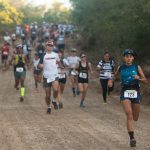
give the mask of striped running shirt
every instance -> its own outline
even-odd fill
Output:
[[[100,61],[97,66],[99,69],[100,67],[100,79],[112,79],[112,78],[114,74],[113,72],[114,68],[114,61],[113,60],[106,62],[104,60],[100,60]]]

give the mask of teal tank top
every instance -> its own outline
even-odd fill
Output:
[[[136,79],[134,79],[135,74],[136,75],[139,75],[138,70],[138,65],[133,65],[129,66],[125,65],[121,65],[123,66],[120,66],[119,73],[120,71],[121,80],[121,84],[122,86],[126,86],[139,85],[139,81]]]

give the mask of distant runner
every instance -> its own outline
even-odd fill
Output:
[[[76,68],[78,71],[78,85],[81,96],[80,107],[83,107],[81,108],[85,107],[84,103],[86,95],[87,89],[88,89],[89,75],[89,70],[92,74],[93,73],[91,65],[91,63],[87,61],[86,55],[83,53],[81,53],[80,56],[81,61],[79,63]]]
[[[7,42],[5,42],[1,49],[1,60],[4,68],[2,69],[6,69],[8,64],[8,60],[10,49],[10,44]]]
[[[59,81],[58,74],[58,64],[60,60],[58,54],[52,51],[54,44],[52,41],[48,41],[46,44],[46,53],[40,59],[39,67],[42,69],[43,69],[43,86],[45,89],[46,98],[45,96],[46,103],[48,108],[47,109],[47,113],[50,114],[51,112],[51,90],[53,90],[53,99],[52,104],[54,105],[54,109],[58,109],[57,101],[56,100],[58,96],[58,92],[59,84],[58,79]]]
[[[35,58],[33,60],[33,70],[35,85],[35,92],[39,92],[38,83],[41,83],[41,79],[42,69],[41,70],[38,66],[40,61],[40,59],[37,53],[35,53]]]
[[[20,44],[16,46],[16,51],[12,57],[11,62],[13,62],[14,68],[15,84],[14,88],[15,87],[18,91],[19,89],[19,83],[21,84],[20,93],[20,101],[23,102],[24,100],[25,92],[25,88],[24,83],[26,75],[26,57],[23,53],[22,49],[22,45]]]
[[[59,106],[60,109],[63,108],[62,97],[62,95],[64,91],[67,79],[67,74],[65,69],[68,67],[69,67],[69,63],[68,63],[67,59],[65,59],[63,55],[64,55],[64,51],[60,50],[59,49],[58,53],[60,60],[60,62],[58,66],[59,76],[59,92],[58,96]]]
[[[74,97],[79,94],[79,92],[77,86],[78,83],[77,78],[78,73],[77,72],[75,68],[77,64],[78,66],[80,59],[77,55],[76,52],[78,51],[75,49],[71,49],[71,54],[68,58],[67,56],[67,60],[69,64],[70,69],[69,74],[70,80],[72,85],[72,89],[73,95]]]
[[[103,97],[104,104],[107,104],[107,94],[109,94],[113,89],[114,84],[113,86],[114,67],[114,62],[111,58],[110,54],[107,52],[105,52],[103,56],[103,57],[102,61],[101,59],[97,66],[97,70],[100,70],[100,81],[102,89]]]

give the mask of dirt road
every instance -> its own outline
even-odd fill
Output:
[[[0,141],[0,150],[126,150],[130,149],[128,141],[128,137],[125,125],[125,116],[120,105],[118,97],[109,98],[109,102],[107,106],[102,105],[102,97],[97,91],[94,86],[90,85],[86,102],[86,108],[80,109],[79,106],[80,97],[73,98],[70,89],[68,82],[63,98],[64,104],[64,109],[57,111],[53,110],[51,115],[46,115],[46,107],[44,99],[44,92],[41,85],[40,93],[34,93],[34,84],[32,76],[32,71],[27,71],[26,86],[26,95],[25,100],[22,104],[19,100],[19,92],[13,88],[14,83],[13,72],[11,68],[6,72],[0,72]],[[138,141],[136,150],[150,150],[150,120],[149,116],[150,112],[150,106],[142,106],[142,112],[140,118],[136,127],[136,136]]]

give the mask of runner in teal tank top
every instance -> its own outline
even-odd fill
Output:
[[[127,128],[130,139],[130,146],[132,147],[136,147],[136,141],[134,135],[134,133],[133,122],[138,120],[140,111],[140,99],[141,101],[140,87],[139,83],[142,82],[147,82],[147,79],[146,79],[141,67],[138,65],[133,64],[135,57],[135,53],[134,51],[130,49],[126,49],[123,53],[124,64],[118,67],[117,72],[116,70],[115,77],[118,73],[120,74],[121,82],[121,92],[120,99],[127,118]]]

